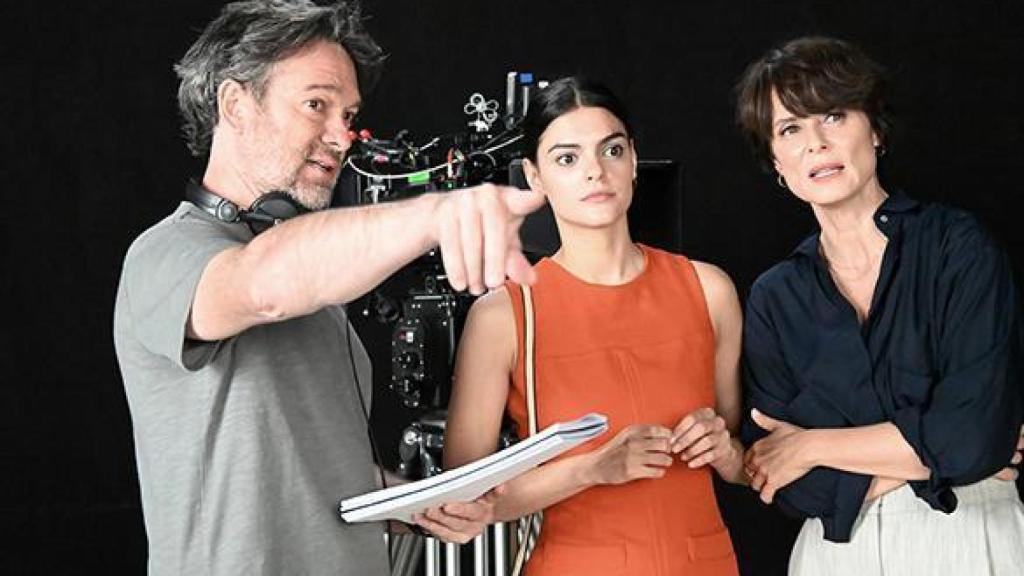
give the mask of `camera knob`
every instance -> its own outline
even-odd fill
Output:
[[[419,357],[416,353],[412,352],[405,352],[399,356],[399,363],[403,368],[408,369],[413,368],[418,366],[420,362]]]

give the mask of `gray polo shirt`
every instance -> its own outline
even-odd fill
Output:
[[[356,390],[357,383],[369,403],[371,381],[368,357],[340,307],[332,306],[301,318],[255,327],[221,342],[203,343],[185,340],[185,328],[194,292],[204,267],[216,253],[252,239],[245,224],[224,224],[185,202],[173,214],[148,230],[133,243],[126,256],[115,307],[114,339],[132,417],[145,523],[149,542],[149,574],[374,575],[388,573],[381,524],[344,525],[337,516],[338,500],[376,488],[365,413]]]

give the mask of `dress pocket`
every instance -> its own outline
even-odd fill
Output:
[[[729,557],[734,554],[730,536],[727,529],[723,529],[718,531],[702,535],[689,536],[687,544],[689,557],[692,562],[696,563],[717,560]]]
[[[536,560],[540,560],[537,566],[530,566],[529,575],[550,576],[582,576],[605,575],[614,576],[626,573],[627,550],[625,545],[597,545],[546,543],[542,548],[542,552]]]

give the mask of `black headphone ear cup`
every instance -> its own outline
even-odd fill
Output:
[[[249,210],[240,214],[241,219],[247,222],[255,235],[260,233],[279,223],[294,217],[308,212],[308,210],[285,192],[271,192],[261,196],[255,200]]]
[[[186,200],[192,203],[221,221],[229,223],[238,221],[241,210],[233,203],[208,190],[197,182],[193,180],[188,183],[186,187]]]

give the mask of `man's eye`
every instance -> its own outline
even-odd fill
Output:
[[[320,111],[323,109],[324,105],[322,101],[317,99],[312,99],[305,102],[306,107],[314,111]]]
[[[564,154],[557,156],[555,160],[558,165],[564,166],[568,166],[574,164],[576,159],[575,155],[571,154]]]

